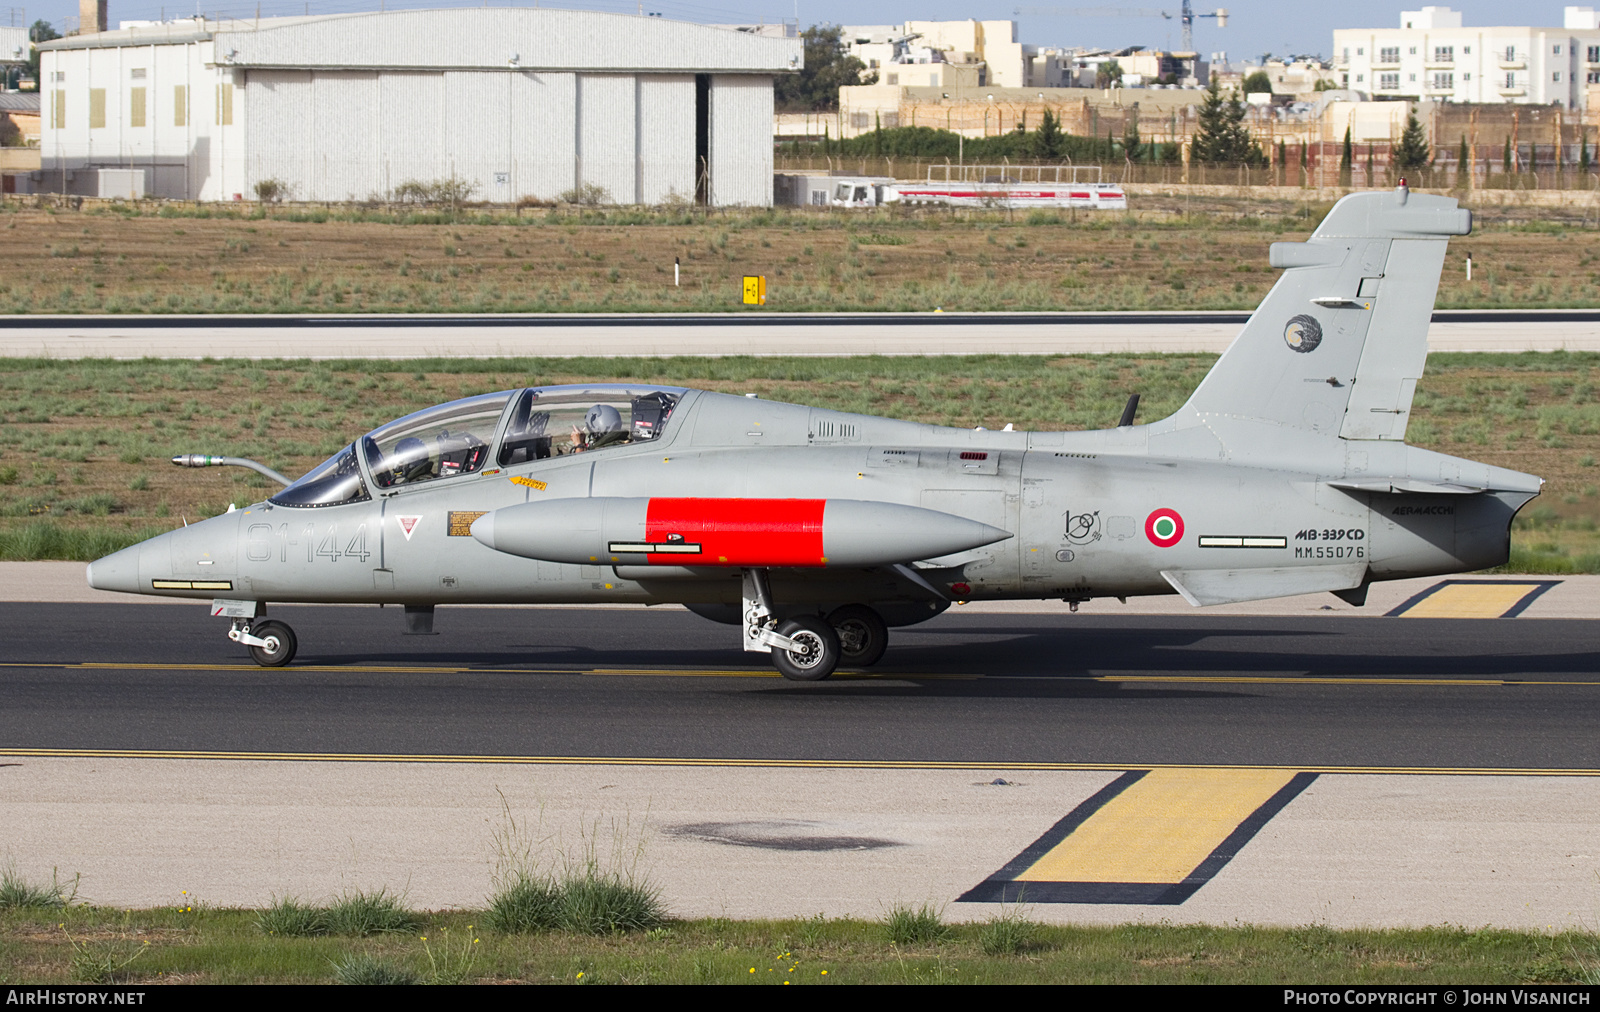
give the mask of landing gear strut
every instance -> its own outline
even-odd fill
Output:
[[[832,674],[840,661],[840,641],[832,627],[821,619],[809,616],[792,618],[779,625],[775,619],[767,570],[751,568],[743,571],[742,582],[744,646],[745,651],[770,653],[775,667],[787,678],[798,680],[822,680]]]

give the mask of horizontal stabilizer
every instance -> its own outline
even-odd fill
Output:
[[[1385,494],[1428,494],[1469,495],[1489,491],[1488,486],[1445,482],[1437,482],[1406,478],[1370,478],[1366,479],[1343,479],[1326,482],[1329,486],[1344,490],[1370,492]]]
[[[1197,607],[1351,589],[1361,586],[1366,577],[1367,567],[1365,562],[1347,565],[1252,569],[1184,570],[1162,571],[1161,576],[1192,605]]]

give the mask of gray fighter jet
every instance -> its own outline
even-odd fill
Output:
[[[1133,425],[1134,398],[1115,429],[1076,432],[960,430],[687,389],[634,384],[538,387],[475,396],[422,410],[370,431],[272,497],[96,560],[87,572],[93,588],[207,600],[261,665],[286,665],[297,652],[293,631],[265,615],[268,601],[401,604],[408,633],[429,633],[438,604],[679,602],[703,617],[741,627],[744,650],[766,652],[786,677],[811,680],[880,660],[889,628],[928,620],[959,600],[1046,598],[1068,600],[1178,593],[1195,607],[1325,591],[1360,605],[1371,582],[1479,569],[1507,560],[1511,519],[1543,486],[1537,477],[1408,446],[1403,442],[1448,238],[1470,232],[1471,215],[1453,200],[1400,189],[1344,197],[1305,243],[1272,243],[1269,262],[1284,274],[1182,409],[1155,424]],[[232,458],[183,456],[175,464],[246,463]]]

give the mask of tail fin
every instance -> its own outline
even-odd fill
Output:
[[[1404,440],[1415,385],[1425,365],[1427,334],[1449,236],[1469,234],[1472,216],[1452,198],[1409,193],[1403,185],[1393,192],[1352,193],[1339,201],[1306,243],[1272,243],[1269,262],[1286,270],[1179,414],[1254,420],[1280,427],[1355,440]]]

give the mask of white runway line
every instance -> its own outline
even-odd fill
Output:
[[[768,325],[763,323],[637,327],[620,320],[613,324],[476,327],[442,321],[438,327],[394,326],[385,323],[289,326],[130,326],[103,318],[87,318],[66,328],[41,327],[20,316],[0,319],[0,357],[97,358],[363,358],[632,357],[752,355],[775,356],[1164,353],[1221,353],[1241,329],[1235,323],[985,323],[981,319],[959,323],[894,322],[863,325]],[[1600,351],[1600,323],[1542,321],[1534,323],[1442,322],[1430,326],[1430,352]]]

